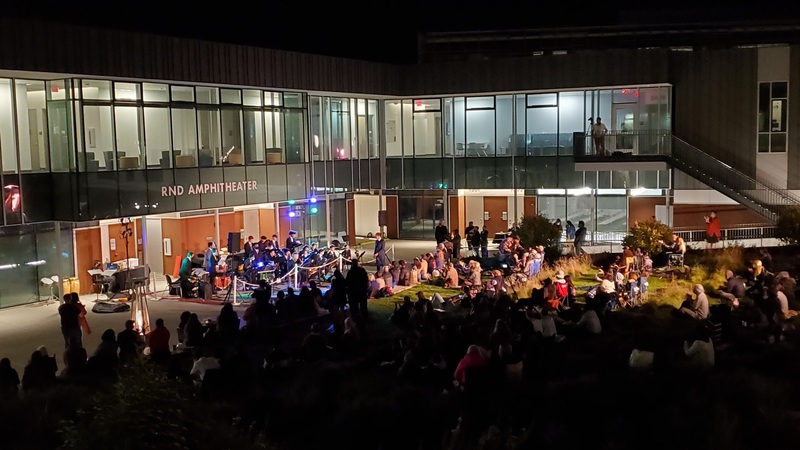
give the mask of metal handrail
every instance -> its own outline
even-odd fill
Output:
[[[679,138],[673,135],[673,140],[677,145],[673,145],[672,158],[691,158],[690,152],[698,156],[707,162],[718,165],[728,177],[734,176],[733,180],[745,181],[748,185],[753,186],[752,190],[765,190],[772,191],[790,203],[800,203],[800,197],[795,196],[792,192],[786,189],[778,187],[766,181],[754,178],[736,169],[694,146]]]

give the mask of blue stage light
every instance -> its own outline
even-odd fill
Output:
[[[311,197],[309,200],[310,203],[315,203],[317,202],[317,198],[315,197]]]
[[[294,211],[290,211],[288,214],[289,217],[292,218],[296,217],[296,212]]]

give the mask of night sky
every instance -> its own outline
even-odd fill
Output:
[[[725,21],[791,19],[800,17],[799,2],[768,0],[753,2],[694,2],[684,1],[654,2],[631,9],[632,2],[599,1],[588,6],[571,2],[517,1],[498,0],[494,1],[415,0],[387,2],[358,0],[337,2],[254,2],[226,1],[220,2],[152,1],[92,1],[76,3],[45,0],[39,2],[3,4],[0,15],[48,20],[242,44],[377,61],[406,63],[416,61],[417,32],[465,30],[578,27],[671,22]]]

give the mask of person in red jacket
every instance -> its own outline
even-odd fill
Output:
[[[709,216],[705,216],[704,219],[706,223],[706,240],[707,244],[706,249],[710,249],[714,248],[715,244],[721,239],[721,232],[720,227],[719,220],[716,216],[716,212],[712,211]]]

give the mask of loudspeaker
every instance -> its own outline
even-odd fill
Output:
[[[384,226],[388,226],[388,214],[387,210],[379,210],[378,213],[378,220],[379,226],[383,227]]]
[[[228,253],[238,253],[241,249],[240,245],[241,243],[241,233],[237,232],[229,232],[227,242]]]

